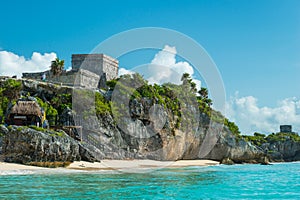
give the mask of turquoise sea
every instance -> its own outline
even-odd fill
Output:
[[[224,165],[205,167],[194,167],[163,169],[146,173],[121,173],[117,171],[87,172],[80,171],[72,172],[68,172],[67,170],[49,174],[46,172],[40,173],[18,172],[0,175],[0,199],[150,199],[237,199],[300,199],[300,162],[292,163],[279,163],[267,166],[263,165],[236,165],[228,166]]]

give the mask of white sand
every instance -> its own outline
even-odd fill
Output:
[[[0,162],[0,174],[9,174],[9,172],[17,172],[28,171],[32,172],[39,171],[43,171],[47,170],[49,173],[49,170],[53,172],[57,171],[61,171],[63,169],[67,171],[82,170],[87,171],[96,170],[94,171],[101,170],[115,170],[127,172],[142,172],[149,171],[162,168],[167,168],[195,166],[204,166],[217,165],[220,163],[215,161],[209,160],[182,160],[173,162],[171,161],[165,161],[143,160],[102,160],[101,162],[97,162],[91,163],[90,162],[78,161],[71,163],[71,165],[66,168],[58,168],[54,169],[38,167],[34,166],[30,166],[19,164]]]
[[[33,166],[31,166],[19,164],[12,163],[0,162],[0,171],[4,171],[17,170],[32,170],[43,169],[47,169],[45,168]]]
[[[190,160],[170,161],[166,161],[144,160],[102,160],[101,163],[97,162],[93,163],[80,161],[74,162],[68,167],[69,169],[88,170],[114,170],[129,171],[134,172],[137,170],[145,171],[146,170],[152,170],[162,168],[178,167],[199,166],[204,166],[217,165],[220,163],[215,161],[209,160]]]

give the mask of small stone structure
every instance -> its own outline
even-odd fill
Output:
[[[118,77],[118,60],[115,59],[104,54],[72,54],[72,69],[69,71],[63,71],[61,75],[57,76],[53,76],[50,70],[44,72],[30,73],[23,73],[22,79],[23,78],[39,80],[43,80],[42,79],[43,74],[45,74],[46,80],[44,81],[55,83],[60,83],[66,85],[75,86],[79,86],[89,88],[105,87],[102,82],[105,80],[111,80]]]
[[[280,132],[287,133],[291,133],[292,131],[292,125],[280,125]]]
[[[73,54],[72,57],[72,69],[75,70],[82,69],[87,70],[96,74],[100,76],[101,77],[105,72],[106,74],[106,79],[109,80],[116,78],[118,75],[118,61],[115,59],[104,54]]]

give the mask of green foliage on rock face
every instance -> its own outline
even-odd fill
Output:
[[[212,100],[208,98],[208,92],[207,88],[205,88],[201,87],[201,88],[198,92],[199,95],[197,97],[199,105],[200,110],[204,112],[205,113],[210,114],[208,113],[212,110],[210,108],[212,104]]]
[[[259,133],[255,132],[253,136],[244,135],[243,137],[246,141],[250,142],[255,145],[259,146],[266,142],[267,142],[266,135],[264,134]]]
[[[4,89],[2,93],[4,93],[2,94],[11,100],[17,100],[15,99],[19,98],[21,89],[22,87],[21,81],[19,80],[11,79],[7,79],[3,84],[2,88]]]
[[[65,94],[60,94],[56,96],[52,99],[51,98],[51,102],[50,102],[52,106],[56,109],[58,113],[62,113],[64,109],[68,107],[71,108],[72,108],[72,95],[67,93]]]
[[[241,134],[239,129],[237,125],[233,122],[231,122],[226,118],[225,117],[224,124],[224,125],[228,127],[229,129],[235,136],[240,137],[240,133]]]
[[[37,131],[43,132],[47,129],[41,128],[43,127],[39,127],[32,125],[31,125],[28,127]]]
[[[118,79],[112,79],[114,80],[107,81],[106,85],[110,88],[114,88],[116,86]]]
[[[43,102],[40,98],[36,97],[38,104],[43,108],[46,113],[46,117],[49,123],[49,125],[55,125],[55,122],[58,115],[58,111],[50,104],[46,102]]]
[[[266,137],[267,141],[274,142],[279,141],[283,141],[289,139],[294,140],[292,141],[299,142],[300,140],[300,136],[296,133],[290,132],[292,133],[286,133],[280,132],[275,134],[273,133],[271,134]]]
[[[246,141],[248,141],[255,145],[260,146],[264,143],[270,143],[283,141],[288,140],[292,140],[296,142],[300,142],[300,136],[296,133],[284,133],[280,132],[278,133],[273,133],[266,136],[265,134],[258,133],[254,133],[254,135],[252,136],[244,136],[242,137],[246,139]]]
[[[109,102],[105,100],[105,99],[100,93],[96,92],[95,95],[95,107],[96,113],[99,117],[99,115],[103,115],[111,113],[111,107]]]
[[[0,119],[1,117],[0,122],[0,124],[4,122],[5,114],[8,106],[9,100],[6,96],[3,96],[3,94],[1,90],[3,89],[1,87],[0,90]]]
[[[9,102],[16,102],[14,101],[18,98],[22,87],[21,82],[20,80],[10,79],[5,80],[7,81],[1,82],[0,86],[0,124],[4,122],[4,120],[8,105],[9,105]]]
[[[98,103],[96,103],[96,107],[97,113],[104,113],[113,111],[114,115],[117,113],[118,117],[124,116],[124,113],[128,113],[128,105],[123,105],[123,102],[127,103],[134,100],[139,102],[148,101],[148,100],[154,104],[159,104],[164,108],[175,128],[183,128],[185,131],[191,127],[195,126],[196,120],[191,110],[199,108],[201,112],[205,111],[208,115],[213,115],[215,120],[222,122],[222,115],[217,112],[213,113],[210,107],[212,103],[208,96],[207,90],[202,88],[202,96],[197,97],[197,92],[196,85],[188,73],[182,75],[182,84],[178,85],[170,83],[166,83],[162,85],[154,84],[149,84],[148,81],[144,80],[142,76],[138,74],[131,74],[133,75],[126,74],[115,80],[108,81],[107,84],[114,93],[117,96],[121,99],[119,105],[112,105],[112,103],[105,102],[105,100],[99,98]],[[109,104],[112,109],[111,110],[107,109]],[[203,91],[207,91],[205,95]]]
[[[65,136],[65,133],[62,131],[58,132],[58,131],[51,130],[51,131],[47,129],[41,127],[33,126],[35,125],[31,125],[27,127],[37,131],[50,134],[50,136],[56,137],[54,136],[63,137]],[[17,131],[18,129],[18,131],[26,129],[26,127],[22,126],[20,127],[18,127]]]

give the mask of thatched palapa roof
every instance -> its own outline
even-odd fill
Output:
[[[33,101],[18,101],[12,108],[10,114],[27,115],[31,115],[42,116],[42,113],[41,108],[37,102]]]

